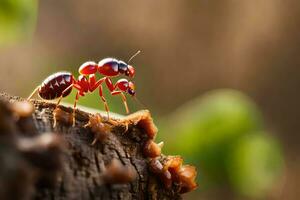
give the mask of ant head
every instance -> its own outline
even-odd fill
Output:
[[[131,78],[133,78],[135,74],[135,70],[133,66],[128,64],[127,67],[127,71],[126,69],[125,75]],[[128,63],[130,63],[130,61],[142,51],[139,51],[141,50],[137,51],[134,55],[129,58]]]
[[[135,74],[135,72],[134,68],[130,65],[126,64],[125,62],[120,60],[118,63],[118,69],[120,73],[131,78],[133,78]]]
[[[135,86],[133,82],[129,81],[128,84],[128,86],[127,93],[131,95],[131,96],[135,96]]]

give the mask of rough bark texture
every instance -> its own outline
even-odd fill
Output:
[[[143,128],[139,124],[129,123],[128,130],[122,125],[113,125],[108,137],[103,141],[91,145],[95,135],[90,128],[84,128],[83,126],[88,123],[90,114],[76,109],[76,123],[73,128],[71,124],[57,122],[57,127],[53,128],[53,111],[55,104],[35,100],[31,102],[35,105],[33,114],[27,117],[21,116],[17,116],[12,109],[13,102],[23,100],[18,97],[14,97],[1,93],[0,94],[0,199],[179,199],[181,198],[176,188],[166,189],[156,177],[149,172],[148,165],[149,160],[143,155],[143,146],[149,137]],[[105,180],[105,166],[109,165],[113,159],[119,160],[125,166],[132,167],[137,175],[135,179],[129,183],[119,184],[112,184]],[[60,106],[61,109],[69,113],[73,112],[71,108]]]

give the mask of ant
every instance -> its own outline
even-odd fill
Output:
[[[109,108],[106,100],[103,94],[102,82],[106,84],[112,96],[113,95],[120,95],[127,113],[129,113],[126,97],[125,97],[124,93],[128,94],[135,98],[135,87],[134,83],[123,78],[118,80],[114,85],[110,77],[115,77],[123,74],[129,78],[133,78],[135,74],[134,67],[128,64],[123,61],[112,58],[106,58],[101,60],[98,64],[92,61],[84,62],[79,68],[79,72],[80,74],[77,81],[75,78],[70,72],[58,72],[51,75],[43,81],[41,85],[37,86],[27,99],[31,99],[34,94],[38,93],[41,98],[47,100],[53,100],[59,98],[55,108],[57,108],[62,98],[68,96],[71,92],[73,88],[77,89],[76,97],[73,108],[73,127],[75,124],[75,112],[76,106],[80,96],[84,97],[86,93],[91,92],[99,88],[99,95],[104,104],[107,115],[109,120]],[[97,71],[102,75],[104,75],[104,77],[96,81],[96,75]],[[137,51],[128,61],[128,63],[137,55],[141,52]]]

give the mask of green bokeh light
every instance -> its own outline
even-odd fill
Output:
[[[246,135],[238,140],[234,146],[233,144],[231,151],[228,152],[228,167],[229,177],[230,181],[235,188],[243,194],[248,196],[257,197],[263,197],[266,192],[268,192],[280,173],[283,166],[283,158],[281,153],[280,146],[276,140],[268,136],[264,133],[258,133],[256,134]]]
[[[13,42],[16,42],[29,36],[33,33],[36,22],[38,4],[37,0],[1,0],[0,3],[0,45],[4,45],[9,44]]]
[[[263,194],[271,187],[273,182],[279,175],[282,167],[279,163],[282,158],[279,148],[274,147],[272,138],[265,136],[262,116],[259,110],[249,97],[238,91],[227,89],[222,89],[209,92],[205,95],[195,99],[182,106],[163,121],[160,127],[160,132],[158,140],[169,141],[165,145],[163,152],[167,154],[177,154],[182,155],[187,163],[192,163],[198,167],[198,180],[202,189],[224,185],[230,185],[238,193],[248,196],[258,196]],[[256,187],[249,188],[255,182],[256,178],[258,182]],[[267,170],[267,166],[274,166],[273,170]],[[251,140],[244,141],[248,136]],[[235,167],[239,167],[238,171]]]

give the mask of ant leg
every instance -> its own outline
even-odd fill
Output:
[[[119,91],[115,91],[115,90],[117,87],[118,83],[117,82],[114,86],[110,78],[106,78],[105,81],[106,84],[111,93],[111,95],[116,95],[120,94],[122,98],[122,100],[124,104],[126,111],[127,115],[129,112],[129,111],[126,98],[124,94],[122,93],[124,92]]]
[[[108,78],[106,77],[104,77],[100,79],[97,81],[96,82],[96,78],[94,74],[93,74],[89,76],[89,91],[92,92],[98,87],[99,87],[99,94],[101,98],[104,103],[105,109],[106,110],[108,119],[109,119],[109,110],[108,105],[104,96],[103,95],[103,89],[101,84]]]
[[[110,92],[113,92],[115,90],[116,86],[117,85],[113,85],[113,83],[111,79],[107,77],[106,76],[105,82]]]
[[[120,94],[122,98],[122,100],[124,104],[124,106],[128,115],[129,112],[129,108],[128,107],[126,98],[124,94],[122,93],[124,92],[118,91],[114,91],[110,93],[112,94],[110,95],[116,95]],[[130,124],[126,121],[125,120],[123,124],[125,127],[125,129],[124,133],[128,131],[128,124]]]
[[[117,94],[121,95],[124,106],[126,110],[127,115],[129,112],[129,110],[126,97],[125,96],[123,93],[124,92],[118,91],[113,91],[112,90],[111,95],[119,95]]]
[[[62,99],[64,94],[71,88],[75,85],[71,84],[70,86],[65,89],[62,93],[62,94],[59,98],[59,99],[56,104],[56,106],[54,110],[57,109],[58,106]],[[53,128],[55,128],[57,123],[57,121],[55,117],[54,118]]]
[[[27,99],[28,100],[30,100],[38,91],[40,87],[40,86],[41,85],[37,86],[29,96]]]
[[[104,104],[105,108],[105,109],[107,113],[108,121],[110,119],[109,114],[109,108],[106,100],[104,96],[103,95],[103,89],[101,84],[99,87],[99,94]]]
[[[122,98],[122,100],[126,110],[126,113],[129,114],[130,112],[128,107],[127,100],[124,94],[122,93],[120,93],[120,94]]]
[[[116,87],[117,89],[117,84],[113,85],[112,80],[110,78],[106,78],[105,81],[106,84],[108,88],[111,93],[111,95],[115,95],[120,94],[122,98],[122,100],[123,102],[127,113],[129,113],[129,111],[126,98],[124,94],[120,91],[115,91]]]
[[[73,108],[72,117],[72,125],[74,128],[76,120],[75,117],[75,113],[77,102],[79,99],[79,93],[81,92],[77,91],[75,100]]]
[[[72,83],[71,85],[64,90],[58,100],[56,104],[56,108],[57,108],[61,101],[64,95],[68,90],[74,86]]]
[[[103,82],[106,78],[107,77],[102,78],[97,81],[96,80],[95,75],[93,74],[89,76],[89,91],[92,92],[98,87],[99,87],[99,85],[103,83]]]

